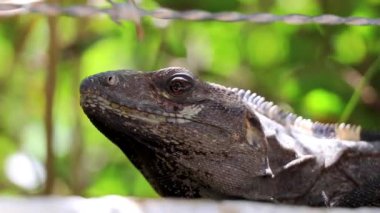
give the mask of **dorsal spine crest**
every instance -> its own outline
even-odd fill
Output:
[[[305,134],[309,134],[321,138],[336,139],[354,141],[360,141],[361,126],[359,126],[342,123],[336,123],[327,124],[319,122],[315,122],[309,119],[306,119],[302,117],[287,111],[271,102],[265,100],[265,98],[255,93],[253,93],[249,90],[245,90],[236,88],[226,88],[238,94],[242,100],[259,113],[275,121],[283,126],[290,128],[294,128],[299,131]]]

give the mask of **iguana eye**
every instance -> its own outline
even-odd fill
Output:
[[[190,76],[184,75],[175,75],[177,76],[173,76],[168,82],[168,89],[171,94],[176,96],[179,95],[183,94],[185,92],[189,91],[193,86],[193,80]]]
[[[116,85],[118,83],[118,79],[117,76],[113,75],[109,75],[106,79],[107,84],[110,86]]]

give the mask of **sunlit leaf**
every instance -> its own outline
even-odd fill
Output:
[[[240,25],[224,25],[222,28],[220,23],[215,23],[207,28],[209,32],[209,40],[211,44],[210,49],[211,47],[212,61],[212,70],[217,73],[222,74],[228,75],[232,73],[237,69],[240,64],[240,52],[239,43],[240,41],[235,38],[238,38],[240,33]],[[227,31],[228,33],[224,33]]]
[[[303,99],[303,108],[304,114],[311,117],[324,118],[331,117],[331,116],[336,118],[342,110],[343,108],[343,104],[340,98],[335,94],[323,89],[317,89],[310,91]]]
[[[282,36],[278,33],[269,29],[262,28],[261,30],[256,30],[251,32],[248,38],[247,45],[247,49],[249,58],[249,62],[254,66],[262,67],[266,67],[274,65],[280,63],[286,59],[289,53],[289,42]]]
[[[124,173],[125,173],[123,169],[116,165],[110,165],[102,170],[98,175],[98,176],[93,178],[94,180],[91,185],[90,185],[86,191],[87,196],[99,196],[107,194],[113,194],[126,195],[130,193],[132,187],[128,186],[128,182],[133,184],[133,180],[130,176],[128,181],[128,179],[123,179],[125,178]]]
[[[0,77],[1,77],[5,74],[3,73],[8,73],[10,68],[13,61],[14,55],[14,51],[12,46],[9,40],[7,40],[5,36],[3,34],[3,30],[6,30],[1,28],[0,29],[0,60],[1,64],[0,69]]]
[[[320,10],[319,5],[317,0],[301,0],[303,1],[295,0],[278,0],[280,1],[276,1],[276,4],[275,11],[284,14],[295,14],[316,15],[320,13]]]
[[[85,75],[90,75],[95,73],[102,72],[109,70],[115,70],[127,67],[131,67],[133,63],[131,53],[131,49],[128,49],[128,46],[124,45],[126,41],[121,38],[117,37],[108,37],[97,42],[85,51],[82,57],[82,70]],[[134,46],[134,44],[130,44],[130,46]]]
[[[335,39],[334,45],[335,49],[335,57],[340,61],[343,63],[348,63],[353,64],[358,63],[363,60],[367,52],[367,50],[365,42],[363,39],[363,37],[359,34],[351,30],[347,30],[336,36]]]
[[[145,197],[143,196],[152,197],[158,197],[158,195],[154,190],[150,184],[148,183],[146,179],[139,175],[140,176],[137,176],[134,182],[133,190],[133,194],[136,196],[138,196]]]

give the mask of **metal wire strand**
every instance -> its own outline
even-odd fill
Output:
[[[281,22],[289,24],[312,24],[310,23],[325,25],[349,25],[362,26],[367,25],[380,26],[380,18],[348,17],[342,17],[329,14],[325,14],[317,16],[311,16],[295,14],[283,15],[276,15],[268,13],[263,13],[245,14],[234,12],[223,12],[213,13],[200,10],[178,11],[162,8],[151,10],[145,10],[137,7],[134,4],[125,2],[126,3],[112,3],[109,8],[103,9],[88,5],[79,5],[67,7],[62,7],[55,5],[44,3],[34,3],[18,5],[9,3],[5,4],[0,3],[0,17],[9,17],[24,14],[35,13],[50,16],[66,15],[76,17],[88,17],[105,14],[110,16],[114,19],[121,20],[130,20],[135,21],[144,16],[152,17],[160,19],[166,19],[196,21],[204,21],[239,22],[243,21],[257,23],[266,23]]]

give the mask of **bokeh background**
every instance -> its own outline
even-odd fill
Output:
[[[59,16],[56,23],[57,31],[55,48],[59,60],[54,62],[48,49],[50,38],[48,17],[36,14],[27,14],[14,17],[0,17],[0,195],[37,195],[43,193],[66,195],[76,194],[88,197],[113,194],[147,197],[157,197],[155,192],[121,152],[91,125],[80,109],[78,92],[80,80],[89,75],[115,69],[155,70],[166,66],[185,66],[205,80],[252,90],[288,109],[306,117],[325,122],[336,122],[346,118],[342,114],[348,115],[348,122],[358,124],[369,129],[380,131],[380,73],[374,64],[380,55],[380,26],[365,26],[353,27],[341,25],[331,26],[313,24],[301,25],[291,25],[282,23],[258,24],[244,22],[226,23],[210,21],[205,22],[172,20],[160,20],[147,17],[142,19],[143,39],[138,39],[134,23],[123,21],[118,25],[108,17],[78,18]],[[292,14],[318,15],[327,13],[342,16],[380,17],[380,0],[301,0],[156,0],[136,1],[140,7],[147,9],[166,7],[178,10],[201,9],[214,12],[231,11],[246,13],[267,12],[279,15]],[[50,91],[54,94],[53,104],[52,131],[46,130],[46,96]],[[107,7],[110,3],[100,0],[63,0],[57,2],[63,6],[78,4],[89,4]],[[52,133],[51,171],[45,170],[47,139],[47,131]],[[350,102],[362,78],[368,78],[368,83],[360,91],[359,99]],[[57,66],[55,90],[50,89],[54,84],[48,76],[49,66]],[[52,174],[49,189],[45,187],[48,171]],[[376,68],[372,75],[367,74],[371,66]]]

